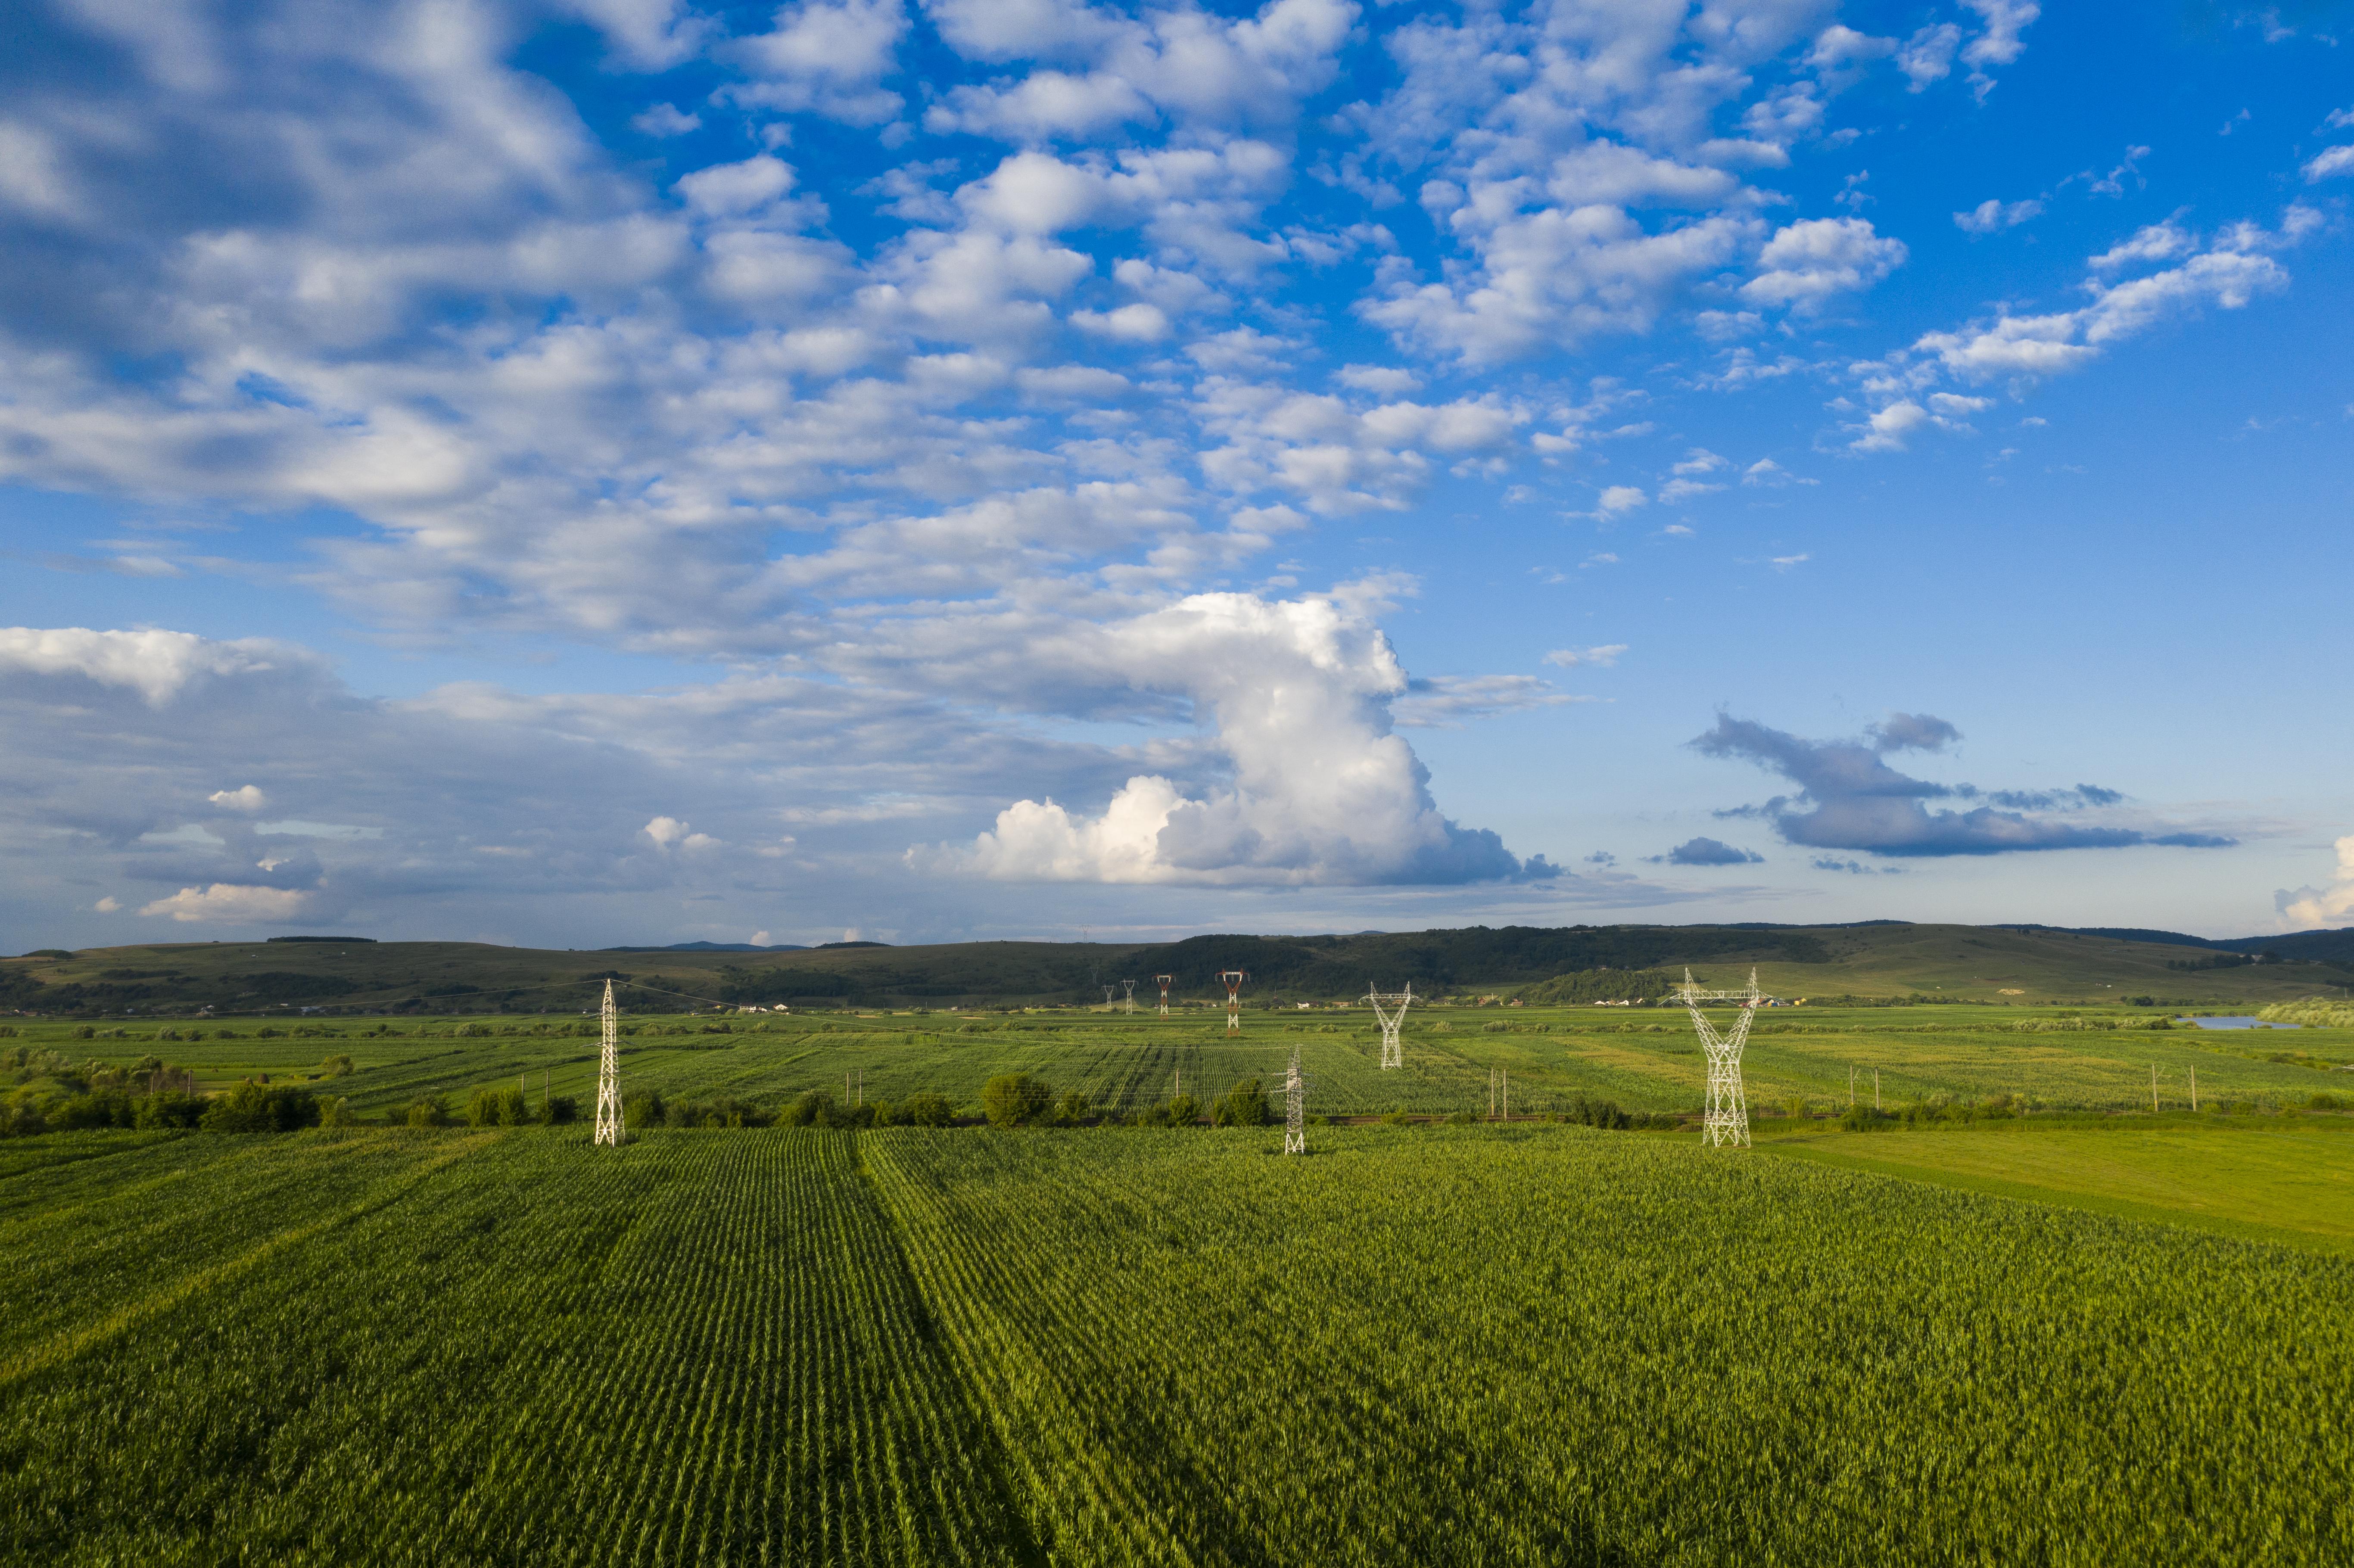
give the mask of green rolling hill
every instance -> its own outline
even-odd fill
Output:
[[[1755,965],[1765,987],[1782,997],[1934,1000],[1996,1003],[2100,1002],[2132,998],[2177,1006],[2237,1006],[2347,992],[2354,984],[2354,932],[2315,933],[2223,943],[2163,934],[1880,922],[1834,927],[1747,926],[1507,927],[1307,937],[1204,936],[1162,944],[1085,944],[1001,941],[902,947],[858,944],[799,950],[620,949],[559,952],[468,943],[308,938],[57,950],[0,961],[0,1010],[51,1015],[326,1011],[342,1013],[573,1012],[591,1004],[608,977],[632,1011],[683,1011],[701,1004],[928,1007],[1100,1004],[1102,985],[1136,979],[1140,1000],[1153,995],[1152,975],[1174,975],[1173,995],[1196,1002],[1223,1000],[1218,971],[1246,969],[1249,1004],[1341,1000],[1411,984],[1423,996],[1526,993],[1560,976],[1585,978],[1544,993],[1566,1001],[1625,991],[1627,970],[1677,974],[1687,965],[1713,984],[1737,984]]]

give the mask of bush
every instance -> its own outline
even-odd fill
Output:
[[[352,1112],[348,1097],[331,1097],[321,1101],[320,1126],[330,1128],[346,1128],[358,1125],[358,1118]]]
[[[2308,1097],[2306,1103],[2307,1108],[2317,1110],[2339,1110],[2347,1108],[2348,1101],[2346,1097],[2332,1092],[2317,1092]]]
[[[69,1098],[51,1107],[46,1115],[49,1127],[57,1130],[80,1130],[112,1128],[133,1128],[135,1124],[135,1104],[130,1096],[119,1090],[101,1090]]]
[[[320,1112],[316,1099],[307,1091],[286,1086],[272,1087],[248,1081],[214,1098],[201,1117],[199,1125],[207,1130],[243,1133],[285,1131],[317,1125]]]
[[[987,1081],[981,1095],[982,1110],[992,1126],[1002,1128],[1028,1124],[1041,1118],[1054,1100],[1052,1087],[1024,1073],[1000,1075]]]
[[[663,1125],[665,1115],[665,1102],[658,1090],[645,1089],[625,1097],[622,1105],[624,1128],[633,1130]]]
[[[133,1125],[142,1128],[192,1128],[200,1125],[207,1103],[203,1096],[178,1090],[165,1090],[146,1095],[138,1101]]]
[[[1260,1079],[1253,1076],[1237,1084],[1213,1105],[1212,1115],[1214,1127],[1263,1127],[1269,1119],[1269,1105]]]
[[[839,1113],[835,1100],[827,1090],[812,1089],[804,1092],[785,1107],[777,1117],[777,1125],[787,1127],[830,1127],[836,1124]]]
[[[467,1113],[468,1124],[478,1128],[495,1127],[514,1127],[527,1125],[533,1120],[524,1090],[519,1087],[484,1088],[476,1090],[470,1102]]]
[[[1564,1119],[1572,1123],[1606,1129],[1627,1129],[1633,1125],[1632,1118],[1613,1101],[1593,1097],[1581,1090],[1573,1096],[1564,1113]]]
[[[1479,1114],[1469,1109],[1462,1109],[1450,1114],[1444,1118],[1447,1125],[1474,1125],[1481,1119]]]
[[[1053,1118],[1060,1125],[1074,1126],[1082,1122],[1090,1115],[1092,1107],[1083,1093],[1073,1089],[1062,1095],[1056,1103]]]
[[[353,1058],[347,1054],[336,1054],[325,1058],[321,1066],[322,1076],[337,1076],[349,1075],[354,1070]]]
[[[544,1098],[536,1119],[543,1125],[557,1125],[568,1124],[578,1119],[578,1102],[571,1097],[551,1097]]]
[[[1173,1127],[1193,1127],[1201,1119],[1201,1108],[1195,1097],[1189,1095],[1179,1095],[1172,1097],[1162,1108],[1165,1114],[1166,1125]]]
[[[951,1126],[955,1118],[954,1107],[944,1096],[932,1091],[920,1091],[907,1097],[897,1107],[897,1119],[901,1125],[937,1128]]]
[[[411,1128],[435,1128],[448,1125],[449,1116],[445,1104],[439,1095],[428,1095],[412,1103],[406,1110],[405,1120]]]

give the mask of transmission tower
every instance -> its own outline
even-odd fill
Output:
[[[1153,977],[1158,985],[1160,993],[1159,1016],[1165,1019],[1170,1016],[1169,993],[1174,977],[1167,974],[1161,974]]]
[[[1131,978],[1121,982],[1124,989],[1123,1010],[1124,1014],[1133,1015],[1134,1010],[1133,994],[1137,981]]]
[[[1105,1004],[1107,1012],[1111,1011],[1113,1006],[1113,996],[1116,987],[1108,985],[1102,987],[1105,997]]]
[[[1227,1035],[1239,1034],[1241,1028],[1241,1015],[1239,1004],[1239,991],[1242,985],[1248,978],[1246,972],[1238,970],[1221,971],[1219,978],[1225,985],[1228,991]]]
[[[1288,1105],[1286,1129],[1283,1151],[1286,1155],[1305,1153],[1304,1121],[1304,1097],[1307,1080],[1301,1071],[1301,1047],[1295,1045],[1290,1059],[1285,1084]]]
[[[1403,992],[1397,993],[1369,992],[1365,1000],[1373,1008],[1382,1031],[1383,1041],[1380,1065],[1383,1069],[1402,1068],[1403,1059],[1400,1033],[1404,1018],[1413,999],[1410,981]]]
[[[601,1011],[601,1043],[599,1086],[595,1116],[594,1143],[617,1146],[622,1140],[623,1131],[618,1066],[618,1021],[611,980],[606,981]]]
[[[1757,1007],[1765,999],[1758,990],[1755,968],[1745,991],[1704,991],[1698,986],[1687,967],[1685,981],[1675,993],[1689,1010],[1707,1060],[1708,1075],[1703,1135],[1712,1147],[1732,1144],[1751,1145],[1740,1065],[1741,1054]],[[1733,1002],[1739,1008],[1731,1031],[1720,1033],[1704,1014],[1702,1004],[1708,1001]]]

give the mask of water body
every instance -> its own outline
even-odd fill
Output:
[[[2201,1029],[2268,1029],[2279,1026],[2253,1016],[2243,1015],[2237,1016],[2200,1017],[2189,1019],[2188,1022]]]

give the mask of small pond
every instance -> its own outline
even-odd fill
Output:
[[[2233,1016],[2197,1017],[2186,1021],[2202,1029],[2267,1029],[2280,1026],[2253,1016]]]

